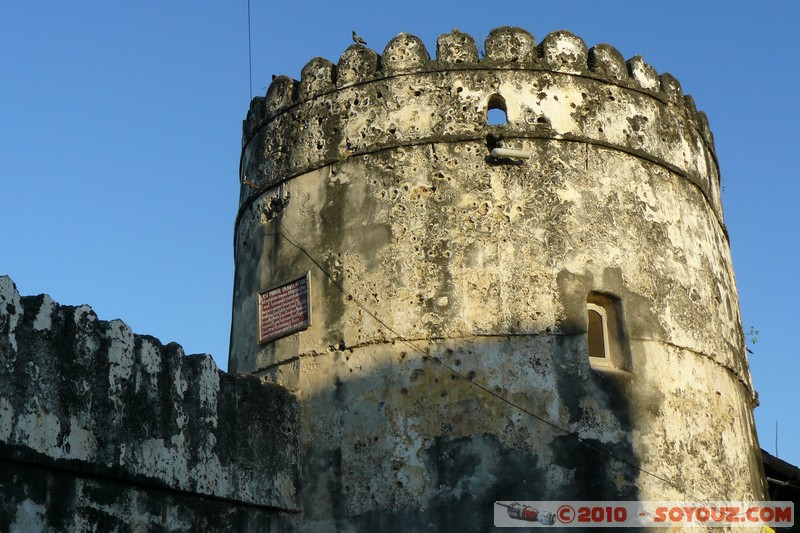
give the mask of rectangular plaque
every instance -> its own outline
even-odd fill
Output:
[[[259,293],[259,343],[265,343],[273,340],[307,328],[311,322],[311,307],[309,297],[309,285],[310,271],[296,279],[267,289]]]

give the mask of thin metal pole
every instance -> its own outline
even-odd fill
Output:
[[[251,13],[250,0],[247,1],[248,29],[248,54],[249,76],[249,85],[250,101],[253,97],[252,74],[252,56],[251,33]]]

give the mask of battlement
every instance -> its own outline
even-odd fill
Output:
[[[627,60],[610,44],[600,44],[588,48],[581,38],[564,29],[550,33],[537,45],[533,36],[524,29],[513,27],[499,27],[491,31],[484,43],[484,53],[481,58],[474,38],[457,30],[441,35],[437,41],[436,60],[431,58],[423,42],[413,34],[401,33],[389,42],[381,55],[363,45],[353,44],[342,54],[337,65],[321,57],[311,59],[302,70],[300,81],[284,76],[276,76],[264,97],[254,97],[244,127],[245,140],[264,122],[292,106],[325,93],[357,84],[403,74],[457,70],[491,69],[496,70],[546,70],[594,78],[635,90],[642,91],[677,105],[684,105],[688,114],[697,120],[709,145],[713,145],[713,138],[705,114],[697,109],[690,95],[684,96],[679,82],[669,73],[660,74],[639,55]]]
[[[314,58],[302,69],[300,81],[277,75],[264,97],[253,98],[244,127],[241,180],[265,190],[300,174],[352,157],[386,149],[436,142],[485,141],[488,134],[501,135],[524,149],[525,139],[547,139],[584,142],[626,152],[651,161],[693,181],[704,193],[720,220],[719,175],[710,128],[705,114],[697,111],[692,96],[684,95],[679,82],[667,72],[660,75],[638,55],[626,61],[616,49],[604,43],[588,48],[582,39],[565,30],[550,33],[537,45],[532,34],[519,28],[503,27],[492,30],[486,39],[482,57],[472,36],[456,30],[438,37],[436,59],[432,59],[421,39],[401,32],[386,45],[382,55],[358,43],[347,48],[336,65],[323,58]],[[487,110],[502,109],[508,121],[501,125],[487,125]],[[248,165],[253,158],[270,164]]]

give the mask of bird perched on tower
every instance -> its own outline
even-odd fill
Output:
[[[367,45],[367,42],[362,38],[354,31],[352,31],[352,37],[353,41],[357,44]]]

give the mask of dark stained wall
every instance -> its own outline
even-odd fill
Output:
[[[295,428],[298,408],[292,396],[279,387],[261,384],[254,376],[233,376],[219,371],[209,355],[184,356],[182,348],[174,342],[165,346],[152,337],[136,335],[121,321],[100,321],[89,306],[61,306],[45,295],[21,298],[9,277],[0,278],[0,531],[99,531],[155,530],[172,531],[216,531],[226,529],[280,532],[294,517],[297,472]]]

